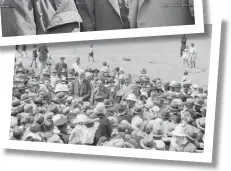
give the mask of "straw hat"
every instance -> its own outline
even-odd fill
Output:
[[[143,111],[144,113],[143,108],[140,104],[136,104],[132,110],[131,108],[131,113],[132,111],[133,115],[143,115]]]
[[[161,109],[159,114],[158,117],[163,119],[167,119],[171,116],[170,115],[168,108],[164,108],[162,109]]]
[[[198,134],[199,136],[198,131],[195,127],[191,126],[187,126],[185,130],[186,136],[188,138],[193,141],[197,140],[198,138]]]
[[[145,138],[140,141],[140,145],[143,149],[150,150],[151,150],[155,148],[156,144],[152,136],[153,135],[147,135],[144,137]]]
[[[56,134],[54,134],[49,138],[48,138],[47,142],[52,143],[59,143],[63,144],[63,142],[60,137]]]
[[[58,115],[54,115],[52,118],[52,120],[55,126],[61,126],[67,123],[68,122],[66,116],[61,114],[56,114]]]
[[[154,139],[155,138],[160,138],[164,136],[164,132],[162,126],[159,124],[155,124],[157,125],[153,125],[153,130],[152,131]]]
[[[97,114],[104,114],[105,116],[106,112],[106,111],[104,103],[100,102],[98,103],[97,103],[96,107],[94,109],[94,113]]]
[[[165,141],[160,140],[156,140],[155,142],[156,144],[156,148],[155,146],[156,150],[165,151],[166,150],[166,146],[164,142]]]
[[[133,101],[136,102],[137,100],[136,96],[134,95],[136,94],[131,93],[129,94],[128,95],[126,99],[127,100]]]
[[[172,134],[173,136],[184,137],[186,136],[185,129],[186,129],[186,125],[184,124],[178,124],[175,129],[176,130],[172,131]]]
[[[139,72],[142,74],[147,74],[147,72],[145,68],[141,68],[143,69]]]

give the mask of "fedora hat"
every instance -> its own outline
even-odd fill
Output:
[[[156,144],[152,136],[153,135],[146,135],[140,142],[141,149],[142,148],[147,150],[151,150],[155,148]]]
[[[198,134],[199,136],[198,131],[194,126],[187,126],[185,130],[186,136],[188,138],[193,141],[194,141],[198,139]]]
[[[26,102],[30,100],[31,100],[33,99],[29,97],[28,94],[22,94],[21,97],[21,101]]]
[[[205,120],[206,122],[205,117],[203,117],[196,120],[196,122],[197,127],[200,131],[204,132],[205,131],[205,127],[206,123]]]
[[[194,105],[202,107],[204,106],[204,100],[200,99],[197,99],[194,104]]]
[[[109,108],[113,107],[113,104],[111,100],[107,99],[106,98],[103,102],[105,106],[105,108]]]
[[[65,57],[60,57],[60,59],[65,59]]]
[[[144,126],[143,123],[143,119],[142,119],[138,116],[136,116],[132,118],[131,124],[132,128],[136,130],[137,129],[143,130]]]
[[[142,97],[146,97],[144,98],[148,99],[148,92],[142,92],[140,96],[140,100]]]
[[[134,116],[135,115],[143,115],[143,111],[144,113],[143,108],[141,105],[137,104],[136,104],[132,110],[131,110]]]
[[[194,99],[190,98],[187,98],[185,102],[184,103],[185,105],[190,106],[194,106]]]
[[[181,108],[179,104],[177,102],[173,101],[172,101],[169,106],[170,111],[175,112],[177,112],[181,110]]]
[[[164,119],[168,119],[170,117],[170,113],[168,109],[169,108],[165,108],[161,109],[159,114],[158,117]]]
[[[61,126],[67,123],[68,122],[66,116],[61,114],[57,114],[53,116],[52,119],[53,122],[55,126]]]
[[[104,103],[100,102],[98,103],[97,103],[96,107],[94,109],[94,113],[97,114],[104,114],[105,116],[106,112],[106,111]]]
[[[164,136],[164,132],[162,126],[160,124],[157,124],[153,125],[153,127],[152,134],[154,138],[160,138]]]
[[[175,82],[172,86],[175,88],[180,88],[181,87],[181,83],[179,82]]]
[[[34,122],[38,123],[39,125],[43,125],[44,123],[44,117],[41,113],[37,113],[39,114],[36,114],[34,118]]]

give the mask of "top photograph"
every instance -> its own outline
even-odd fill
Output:
[[[118,38],[116,36],[120,38],[127,37],[136,37],[143,36],[142,32],[146,32],[144,36],[151,36],[168,34],[179,34],[179,32],[173,32],[182,28],[180,33],[194,33],[203,32],[203,15],[202,0],[193,1],[195,0],[1,0],[1,38],[5,40],[0,45],[12,45],[13,38],[19,38],[20,43],[30,44],[33,43],[44,43],[62,41],[76,41],[80,40]],[[77,36],[71,37],[59,37],[59,39],[54,39],[44,40],[45,36],[52,35],[52,39],[56,34],[69,33]],[[36,39],[33,39],[27,42],[27,39],[21,38],[27,36],[36,36]],[[116,29],[116,35],[105,34],[105,31],[112,31]],[[152,30],[148,29],[147,32],[143,30],[145,28],[159,28],[156,32]],[[10,38],[7,44],[6,38]],[[161,31],[165,26],[167,29]],[[86,32],[91,34],[86,34]],[[43,35],[42,37],[38,35]]]

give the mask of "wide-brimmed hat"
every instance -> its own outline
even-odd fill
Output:
[[[65,57],[60,57],[60,59],[65,59]]]
[[[187,126],[185,130],[186,136],[188,138],[193,141],[194,141],[198,139],[198,134],[199,136],[198,131],[194,126]]]
[[[177,96],[177,95],[172,93],[168,95],[167,99],[172,100],[178,97]]]
[[[129,94],[128,95],[126,99],[127,100],[133,101],[136,102],[137,100],[136,96],[134,95],[136,94],[131,93]]]
[[[117,104],[115,108],[116,113],[120,115],[123,114],[127,113],[126,112],[126,106],[123,104]]]
[[[156,144],[152,136],[153,135],[147,135],[144,137],[145,138],[140,141],[140,146],[144,149],[149,150],[153,150],[151,149],[155,148]]]
[[[175,88],[180,88],[181,87],[181,83],[179,82],[175,82],[172,86]]]
[[[93,105],[89,102],[84,102],[83,106],[83,110],[88,111],[86,110],[93,109]]]
[[[68,97],[64,92],[60,92],[55,95],[59,98],[60,101],[67,99]]]
[[[105,116],[106,112],[106,109],[104,103],[101,102],[97,103],[97,104],[94,109],[94,113],[97,114],[104,114]]]
[[[24,90],[26,88],[24,84],[22,83],[20,84],[16,87],[20,90]]]
[[[92,72],[97,73],[101,72],[100,71],[100,70],[96,68],[92,70]]]
[[[146,74],[147,72],[145,68],[141,68],[143,69],[139,72],[142,74]]]
[[[144,98],[148,99],[148,92],[145,92],[145,91],[141,93],[140,98],[141,99],[142,97],[146,97]]]
[[[132,118],[131,124],[132,128],[136,130],[137,129],[143,130],[144,127],[143,123],[143,119],[138,116],[136,116]]]
[[[56,135],[58,134],[54,134],[49,138],[48,138],[47,142],[52,143],[58,143],[63,144],[63,142],[60,137],[61,136]]]
[[[63,84],[59,84],[57,85],[56,86],[54,91],[55,93],[62,92],[69,92],[69,90],[68,85]]]
[[[164,136],[164,132],[162,126],[159,124],[155,124],[154,126],[153,124],[152,135],[154,138],[160,138]]]
[[[110,116],[109,115],[108,119],[111,127],[117,127],[118,125],[118,121],[116,117]]]
[[[158,117],[164,119],[168,119],[170,117],[170,113],[167,107],[165,108],[163,108],[161,109],[159,114]]]
[[[111,100],[107,99],[106,98],[103,102],[105,106],[105,108],[109,108],[113,107],[113,104]]]
[[[166,150],[166,146],[164,142],[165,141],[159,140],[157,140],[155,141],[156,145],[155,149],[157,150],[164,151]]]
[[[137,104],[136,104],[133,109],[130,110],[132,111],[133,115],[142,115],[144,111],[143,112],[143,107],[141,105]]]
[[[194,104],[194,105],[202,107],[204,106],[204,100],[200,99],[197,99]]]
[[[68,122],[66,116],[61,114],[57,114],[53,116],[52,119],[53,122],[55,126],[61,126],[67,123]]]
[[[140,81],[143,83],[149,83],[150,82],[150,78],[146,75],[142,75],[140,78]]]
[[[186,136],[185,129],[186,129],[186,125],[184,124],[178,124],[175,129],[175,130],[172,131],[172,134],[173,136],[184,137]]]
[[[206,122],[205,117],[203,117],[196,120],[196,122],[197,127],[200,131],[204,132],[205,130],[205,124],[206,124],[205,120]]]
[[[178,102],[172,101],[169,106],[170,111],[175,112],[177,112],[181,110],[181,106],[177,103]]]
[[[31,100],[33,99],[29,97],[28,94],[24,94],[22,95],[21,96],[21,101],[26,102],[30,100]]]

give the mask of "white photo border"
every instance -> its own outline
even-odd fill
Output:
[[[15,149],[37,151],[57,152],[62,153],[71,153],[86,154],[108,156],[126,157],[135,158],[156,159],[169,160],[184,161],[199,162],[208,163],[212,163],[213,146],[214,124],[215,119],[216,99],[217,86],[220,42],[221,26],[221,20],[218,16],[214,21],[212,25],[212,36],[210,58],[209,78],[207,109],[206,123],[206,127],[205,146],[204,153],[187,153],[181,152],[161,151],[157,151],[137,149],[130,149],[109,147],[91,146],[80,145],[62,144],[45,143],[41,142],[37,142],[15,141],[9,140],[10,118],[11,108],[11,104],[12,96],[11,98],[13,82],[12,80],[13,74],[13,68],[15,53],[15,49],[12,47],[4,48],[6,49],[1,48],[2,51],[1,54],[0,62],[4,62],[4,66],[0,68],[0,72],[8,73],[4,80],[4,84],[0,84],[0,90],[3,90],[2,94],[2,98],[0,98],[1,110],[1,120],[5,121],[1,123],[2,129],[2,134],[4,141],[2,142],[3,148],[11,149]]]
[[[118,30],[102,31],[83,32],[71,33],[56,34],[36,35],[21,36],[7,37],[2,37],[2,33],[1,20],[0,21],[0,46],[18,45],[23,44],[29,44],[52,43],[60,42],[81,41],[92,40],[107,39],[126,38],[139,37],[156,36],[165,35],[188,34],[199,33],[203,33],[204,31],[204,21],[203,8],[203,4],[202,0],[194,0],[194,6],[195,24],[193,25],[170,26],[162,27],[155,27],[135,29]],[[1,14],[0,12],[0,16],[1,18]]]

